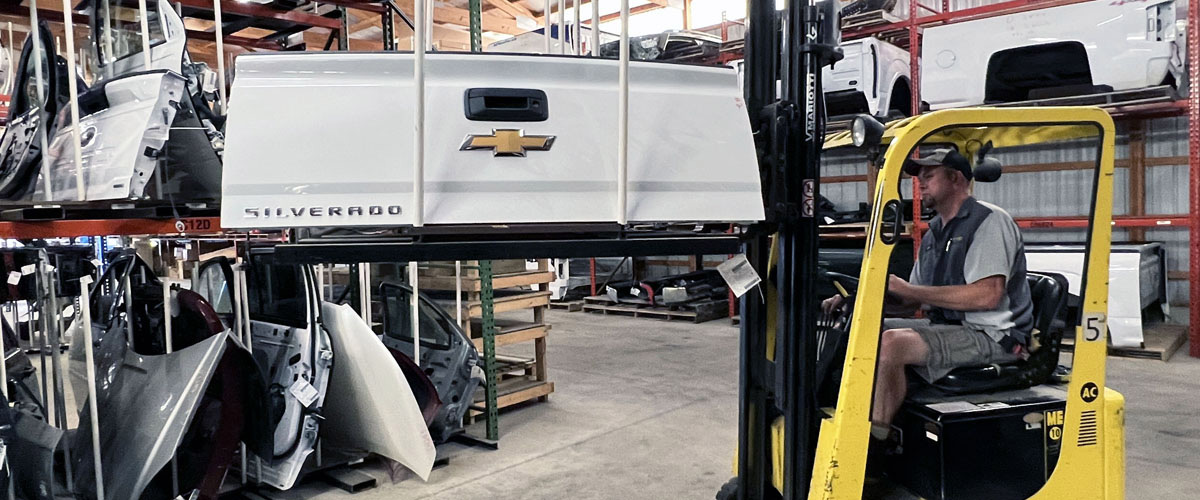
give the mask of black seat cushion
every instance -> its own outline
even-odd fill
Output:
[[[949,394],[962,394],[1024,388],[1043,383],[1048,379],[1057,365],[1062,337],[1066,328],[1065,314],[1067,309],[1068,285],[1066,278],[1060,274],[1028,272],[1027,276],[1031,292],[1034,321],[1034,343],[1030,347],[1031,354],[1027,359],[1006,363],[955,369],[943,378],[932,384],[934,388]]]

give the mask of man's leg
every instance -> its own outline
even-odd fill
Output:
[[[877,364],[875,393],[871,420],[874,424],[888,426],[899,409],[906,395],[907,386],[905,366],[924,364],[929,357],[929,347],[915,330],[905,328],[885,330],[881,333],[879,358]]]

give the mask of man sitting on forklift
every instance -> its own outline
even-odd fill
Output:
[[[925,319],[887,318],[883,322],[871,419],[873,447],[881,447],[884,453],[894,453],[900,439],[890,424],[907,396],[907,368],[931,385],[956,368],[1008,362],[1025,356],[1033,324],[1031,295],[1026,276],[1026,261],[1021,233],[1011,216],[999,207],[976,200],[970,193],[973,171],[966,157],[954,150],[945,149],[906,163],[904,172],[919,179],[921,203],[936,213],[921,241],[918,258],[907,281],[893,274],[889,277],[886,314],[909,316],[919,308],[925,310]],[[841,295],[825,300],[824,310],[831,311],[841,304]]]

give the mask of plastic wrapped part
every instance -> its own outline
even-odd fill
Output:
[[[323,445],[374,453],[403,464],[425,481],[432,468],[436,452],[422,413],[399,365],[395,363],[385,346],[362,319],[350,306],[322,303],[322,324],[330,333],[333,349],[338,361],[334,366],[324,410],[325,421],[321,428]]]
[[[431,302],[425,294],[421,294],[421,302],[419,307],[421,336],[420,368],[424,370],[436,389],[442,405],[433,421],[428,427],[435,442],[441,443],[462,430],[462,420],[472,401],[477,387],[481,382],[481,377],[476,374],[480,366],[479,356],[474,344],[445,311]],[[410,318],[412,294],[411,288],[405,285],[384,283],[380,287],[384,305],[384,332],[383,341],[389,348],[405,353],[414,352]]]
[[[692,31],[667,31],[662,33],[639,36],[629,38],[630,59],[641,61],[684,61],[715,56],[720,50],[722,42],[719,37],[707,33]],[[614,59],[619,58],[620,41],[601,44],[599,52],[599,57]]]
[[[18,70],[3,136],[0,143],[0,198],[12,200],[23,198],[31,190],[40,170],[42,147],[39,136],[44,129],[48,141],[56,131],[54,120],[58,112],[69,102],[66,77],[69,73],[64,60],[54,54],[53,36],[48,24],[42,20],[39,24],[43,83],[41,94],[48,100],[44,105],[39,100],[39,93],[36,85],[33,52],[33,38],[27,38],[18,63]]]
[[[143,197],[168,138],[180,102],[184,97],[185,78],[176,73],[162,70],[128,75],[103,82],[80,97],[81,101],[104,102],[108,105],[79,118],[86,200],[137,199]],[[51,193],[45,193],[40,182],[35,187],[34,199],[46,201],[79,201],[76,186],[76,169],[73,158],[73,123],[65,109],[58,117],[59,128],[48,148]],[[103,99],[88,96],[94,93],[103,93]]]
[[[8,461],[11,467],[16,497],[23,500],[55,500],[54,479],[54,455],[64,432],[51,426],[41,419],[22,410],[14,409],[11,413],[13,421],[14,439],[7,453],[15,459]]]

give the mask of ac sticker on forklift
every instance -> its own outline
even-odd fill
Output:
[[[1089,403],[1095,401],[1099,396],[1099,390],[1097,385],[1088,381],[1083,387],[1081,391],[1081,397],[1083,401]]]

